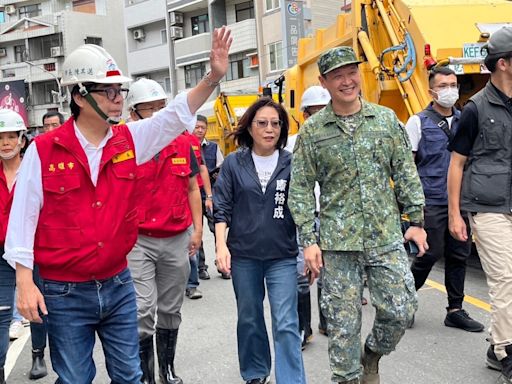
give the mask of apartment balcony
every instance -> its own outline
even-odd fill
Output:
[[[208,8],[208,0],[167,0],[168,11],[192,12],[200,9],[204,9]]]
[[[129,52],[127,59],[128,68],[131,74],[142,74],[156,71],[169,67],[169,51],[167,43],[166,44],[156,46],[140,49]]]
[[[174,51],[175,55],[176,66],[182,66],[206,60],[209,56],[211,45],[211,33],[205,33],[181,39],[175,41]]]
[[[166,5],[164,1],[160,0],[150,0],[142,2],[133,4],[124,8],[124,14],[125,24],[128,29],[160,20],[164,20],[166,13]]]
[[[55,15],[50,14],[30,18],[31,22],[19,20],[2,24],[0,28],[0,43],[14,41],[31,38],[54,34],[59,32],[55,20]]]
[[[9,81],[24,80],[27,82],[35,82],[56,80],[54,78],[59,76],[60,65],[55,58],[50,58],[30,62],[35,65],[30,65],[24,62],[16,63],[12,63],[0,65],[0,79],[3,81]]]
[[[231,30],[231,35],[236,37],[233,41],[232,45],[230,49],[230,54],[251,50],[257,50],[257,41],[256,24],[255,19],[248,19],[243,21],[232,24],[228,26]]]

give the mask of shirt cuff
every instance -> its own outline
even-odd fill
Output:
[[[299,241],[302,246],[302,247],[306,248],[313,245],[317,244],[317,240],[316,236],[314,232],[309,232],[311,233],[306,233],[299,236]]]
[[[422,222],[424,221],[423,210],[415,210],[417,211],[409,212],[407,213],[409,218],[409,221],[412,222]]]
[[[6,252],[3,257],[12,268],[16,269],[16,263],[18,263],[29,269],[33,269],[33,262],[34,258],[33,251],[25,248],[14,248]]]

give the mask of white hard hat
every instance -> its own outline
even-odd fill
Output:
[[[131,85],[129,91],[126,101],[128,109],[133,109],[137,104],[154,101],[167,99],[167,95],[161,85],[155,81],[150,79],[142,78],[135,82]]]
[[[304,111],[307,107],[314,106],[324,106],[328,104],[331,98],[329,92],[324,88],[320,86],[311,86],[303,93],[301,103],[301,111]]]
[[[23,118],[19,114],[14,111],[7,109],[0,109],[0,133],[7,132],[17,132],[26,131],[27,129],[24,122]]]
[[[114,84],[132,82],[131,78],[123,76],[121,71],[112,56],[102,47],[92,44],[86,44],[79,47],[69,54],[65,60],[62,67],[63,73],[61,83],[64,86],[90,82],[104,84]]]

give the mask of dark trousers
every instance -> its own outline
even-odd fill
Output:
[[[213,218],[213,213],[206,210],[205,203],[206,196],[203,189],[201,189],[202,204],[202,208],[203,216],[206,217],[209,229],[213,233],[215,238],[215,228]],[[205,259],[205,254],[203,245],[202,241],[198,253],[198,270],[200,271],[209,269],[207,264],[206,266]]]
[[[448,309],[462,308],[464,296],[464,285],[466,266],[466,262],[471,252],[471,235],[466,242],[458,241],[451,236],[448,229],[448,206],[426,206],[424,210],[425,216],[425,227],[429,249],[422,257],[415,257],[411,267],[411,270],[415,279],[415,285],[417,290],[423,286],[433,266],[440,258],[444,257],[445,261],[445,282],[448,298]],[[470,230],[468,220],[465,214],[463,215],[468,231]]]
[[[47,330],[47,316],[42,316],[43,322],[41,323],[37,323],[31,322],[30,325],[32,345],[32,350],[43,350],[46,348]],[[39,273],[39,269],[37,265],[34,265],[33,272],[33,278],[34,282],[39,289],[42,290],[41,285],[41,279]]]

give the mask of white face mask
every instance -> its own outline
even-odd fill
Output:
[[[441,106],[445,108],[452,108],[456,102],[459,98],[459,93],[458,88],[453,87],[449,87],[443,89],[438,92],[432,91],[437,94],[437,98],[435,101]]]
[[[0,152],[0,158],[3,160],[9,160],[17,156],[21,149],[21,145],[19,144],[11,151],[6,153],[4,152]]]
[[[11,151],[6,153],[0,151],[0,159],[5,160],[9,160],[13,158],[18,155],[18,154],[21,150],[22,146],[23,138],[22,134],[19,134],[17,146]]]

